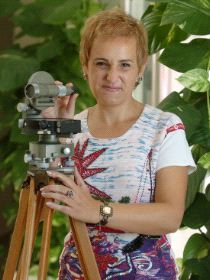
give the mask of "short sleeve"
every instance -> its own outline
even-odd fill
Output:
[[[190,148],[186,139],[185,130],[184,131],[184,126],[179,117],[173,114],[170,120],[167,125],[165,133],[165,137],[160,147],[157,164],[157,171],[164,167],[173,166],[187,166],[189,167],[188,172],[190,174],[196,170],[196,166],[192,156]]]

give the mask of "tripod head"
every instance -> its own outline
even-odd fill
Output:
[[[19,127],[24,135],[38,135],[38,142],[29,142],[29,150],[25,152],[24,161],[29,164],[29,171],[40,170],[45,170],[54,168],[55,170],[67,173],[72,173],[73,165],[71,158],[74,148],[73,141],[71,145],[63,144],[59,141],[59,138],[68,138],[72,139],[74,134],[81,132],[81,124],[79,120],[55,118],[44,119],[41,113],[44,109],[55,106],[55,98],[57,97],[68,96],[77,92],[77,89],[73,87],[68,87],[61,85],[56,85],[52,76],[48,72],[40,71],[33,74],[29,79],[24,91],[25,95],[24,103],[19,103],[17,106],[17,110],[22,113],[22,117],[19,121]],[[60,158],[64,159],[61,161],[65,162],[65,166],[60,163],[58,166],[55,162]]]

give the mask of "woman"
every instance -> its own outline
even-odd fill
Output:
[[[62,205],[50,202],[49,207],[60,211],[74,218],[87,223],[89,234],[102,279],[176,279],[176,268],[169,243],[165,234],[175,231],[179,228],[184,211],[188,172],[192,172],[195,166],[185,136],[184,127],[180,119],[172,113],[167,113],[136,101],[132,96],[132,92],[142,77],[147,59],[147,42],[144,27],[131,17],[118,10],[107,10],[99,13],[90,18],[86,23],[82,35],[80,50],[80,57],[84,75],[96,100],[96,105],[76,115],[74,119],[81,119],[82,133],[76,136],[75,140],[76,144],[74,157],[76,183],[70,178],[56,172],[48,172],[54,178],[58,178],[63,182],[63,186],[50,185],[42,188],[42,195],[47,198],[52,198],[63,203]],[[60,261],[59,279],[84,279],[76,255],[74,240],[70,234],[65,242],[64,248]],[[72,117],[77,96],[72,96],[58,101],[56,111],[63,117]],[[46,116],[55,116],[55,112],[47,111]]]

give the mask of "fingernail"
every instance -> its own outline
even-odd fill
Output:
[[[46,172],[48,175],[52,175],[53,173],[51,171],[47,170]]]
[[[46,202],[46,205],[50,207],[54,204],[51,202]]]

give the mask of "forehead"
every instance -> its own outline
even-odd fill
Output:
[[[136,60],[137,58],[136,52],[137,52],[136,44],[136,40],[135,37],[127,37],[121,36],[117,37],[103,36],[97,36],[94,40],[91,49],[90,55],[90,59],[100,57],[108,59],[116,58],[117,59],[129,59]]]

